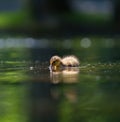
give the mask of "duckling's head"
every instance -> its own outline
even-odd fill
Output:
[[[53,56],[52,58],[51,56],[50,63],[51,69],[54,71],[59,71],[61,69],[62,63],[62,59],[58,56]]]

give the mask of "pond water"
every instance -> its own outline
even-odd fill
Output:
[[[118,54],[120,49],[120,45],[119,38],[114,38],[92,37],[86,38],[79,37],[72,39],[55,39],[51,40],[47,39],[20,38],[5,38],[0,39],[0,91],[0,121],[3,122],[51,122],[98,122],[120,122],[120,115],[119,117],[120,110],[120,55]],[[79,68],[72,68],[68,70],[67,69],[60,72],[50,72],[49,67],[49,61],[50,57],[56,54],[62,56],[70,54],[76,55],[79,59],[81,63]]]

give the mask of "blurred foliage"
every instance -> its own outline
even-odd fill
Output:
[[[5,6],[9,6],[11,9],[11,10],[7,11],[5,10],[1,12],[0,10],[0,28],[3,29],[11,29],[16,28],[19,30],[24,29],[29,30],[44,30],[47,26],[47,30],[50,26],[51,29],[55,27],[59,30],[61,25],[64,26],[66,26],[69,22],[69,26],[75,26],[77,29],[76,24],[79,28],[79,26],[83,26],[86,27],[86,26],[92,30],[92,28],[90,27],[95,26],[97,29],[100,25],[104,26],[105,25],[110,26],[110,24],[112,24],[113,17],[112,13],[105,14],[101,13],[92,14],[79,11],[80,12],[76,12],[73,8],[73,11],[71,5],[73,3],[72,1],[68,2],[69,1],[59,1],[57,2],[53,0],[54,1],[51,1],[47,0],[43,2],[44,1],[34,0],[36,1],[31,0],[28,0],[24,1],[20,1],[21,3],[16,10],[12,11],[11,12],[12,8],[13,10],[15,5],[19,4],[19,1],[16,1],[11,4],[12,5],[6,4],[5,5]],[[92,5],[92,1],[90,1],[91,3]],[[104,6],[104,1],[103,4]],[[115,10],[110,10],[113,11]]]
[[[107,24],[111,22],[112,18],[112,16],[111,15],[97,14],[91,14],[87,13],[89,14],[85,13],[73,13],[69,14],[64,14],[60,16],[62,18],[68,22],[72,22],[74,24],[72,25],[76,24],[80,25],[79,24],[81,25],[84,24],[88,25],[87,24],[91,25],[98,26],[97,24],[104,25],[106,22]]]
[[[21,12],[13,12],[15,13],[12,12],[0,13],[0,28],[11,28],[18,27],[16,28],[20,27],[18,28],[22,27],[26,27],[24,26],[28,25],[29,21],[27,20],[29,20],[29,16],[27,12],[23,11],[24,12],[19,11]]]
[[[19,61],[24,60],[29,58],[29,55],[28,50],[27,50],[24,48],[17,48],[11,47],[13,48],[6,48],[0,49],[0,57],[1,61],[16,61],[14,60]]]
[[[77,37],[76,37],[65,39],[55,39],[53,42],[51,39],[50,47],[55,50],[53,54],[54,55],[56,54],[61,56],[73,54],[77,56],[80,60],[82,64],[86,62],[89,63],[96,63],[96,61],[99,62],[106,62],[119,61],[120,59],[119,55],[118,55],[120,44],[119,38],[108,37],[91,36],[84,37],[80,36]]]

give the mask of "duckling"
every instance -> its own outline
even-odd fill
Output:
[[[72,55],[68,56],[66,56],[62,58],[56,55],[57,56],[52,56],[50,60],[50,69],[53,71],[60,71],[64,69],[66,67],[78,67],[80,63],[77,57]]]

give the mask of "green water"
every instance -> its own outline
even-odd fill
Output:
[[[119,45],[120,47],[119,39],[94,38],[90,38],[91,41],[85,38],[82,42],[82,38],[76,38],[73,40],[58,40],[50,41],[39,41],[39,47],[32,47],[26,44],[26,48],[21,42],[19,47],[16,42],[11,45],[9,45],[7,41],[4,45],[0,47],[0,92],[0,121],[3,122],[51,122],[49,121],[56,122],[120,122],[120,115],[119,117],[120,109],[120,68]],[[63,71],[58,73],[50,72],[48,66],[49,68],[49,61],[50,57],[55,54],[57,54],[61,56],[65,55],[72,54],[76,55],[80,60],[80,67],[76,69],[72,69],[68,71]]]

